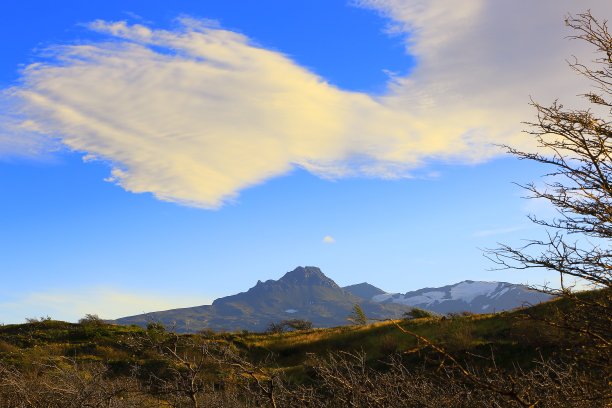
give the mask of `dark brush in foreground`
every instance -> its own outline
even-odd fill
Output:
[[[108,324],[92,316],[78,324],[50,320],[0,327],[0,407],[71,407],[94,406],[117,407],[194,407],[209,406],[232,407],[345,407],[523,407],[519,401],[538,402],[534,407],[602,407],[606,404],[599,398],[607,389],[603,368],[573,359],[567,350],[582,350],[588,345],[582,337],[553,328],[541,319],[570,311],[575,305],[564,298],[522,310],[495,314],[443,317],[439,316],[381,322],[368,325],[300,330],[277,334],[253,333],[227,333],[175,334],[156,323],[146,328]],[[582,294],[595,300],[602,299],[602,291]]]

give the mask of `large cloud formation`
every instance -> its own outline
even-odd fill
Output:
[[[105,41],[51,48],[51,61],[29,65],[23,72],[22,84],[8,93],[28,134],[46,134],[88,158],[106,160],[112,167],[110,179],[131,192],[151,192],[159,199],[202,208],[216,208],[237,195],[240,190],[300,167],[322,177],[333,178],[355,175],[390,178],[404,177],[429,161],[473,162],[487,159],[498,152],[493,143],[529,143],[521,133],[521,121],[530,118],[529,95],[547,103],[556,97],[572,97],[585,90],[566,66],[565,58],[582,52],[580,43],[569,44],[562,20],[565,14],[591,8],[596,16],[612,15],[610,1],[530,0],[497,1],[469,0],[458,5],[444,0],[361,0],[356,5],[377,10],[390,20],[390,30],[406,35],[407,51],[418,57],[418,67],[407,77],[391,77],[387,95],[375,96],[338,89],[281,54],[253,44],[246,36],[184,18],[176,30],[162,30],[119,22],[95,21],[89,28],[107,36]]]

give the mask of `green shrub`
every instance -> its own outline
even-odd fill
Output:
[[[146,327],[147,331],[150,332],[155,332],[162,333],[166,332],[166,328],[165,327],[161,322],[149,322]]]
[[[407,319],[430,318],[436,316],[436,314],[432,312],[423,309],[417,308],[412,308],[411,310],[405,313],[404,314],[404,318]]]
[[[355,325],[359,325],[362,326],[367,324],[367,318],[360,305],[356,303],[353,307],[353,309],[352,313],[348,316],[348,320]]]
[[[86,314],[83,318],[79,319],[78,323],[82,325],[99,326],[100,326],[104,325],[104,321],[96,314]]]

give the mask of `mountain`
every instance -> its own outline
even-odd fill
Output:
[[[347,318],[351,313],[355,304],[359,304],[367,317],[378,319],[397,318],[411,308],[405,305],[391,302],[379,302],[357,296],[339,286],[316,267],[297,267],[278,280],[258,281],[256,285],[245,292],[217,299],[209,305],[155,312],[117,319],[114,323],[145,325],[149,322],[160,322],[178,332],[193,332],[204,329],[235,331],[245,329],[253,331],[263,331],[272,323],[287,319],[303,319],[311,321],[315,327],[331,327],[347,324]],[[364,290],[364,294],[371,293]]]
[[[526,305],[534,305],[549,300],[552,296],[533,290],[526,286],[503,282],[490,282],[466,280],[456,284],[435,288],[426,288],[405,293],[377,293],[371,296],[377,288],[368,284],[353,285],[360,286],[358,291],[353,290],[351,293],[364,299],[383,304],[400,304],[430,310],[442,314],[466,311],[474,313],[490,313],[517,308]],[[364,296],[359,296],[361,292]]]
[[[363,283],[351,285],[343,287],[344,290],[350,293],[355,296],[360,298],[369,300],[378,295],[386,294],[386,292],[381,289],[374,286],[364,281]]]
[[[535,304],[548,300],[549,296],[520,285],[503,282],[482,282],[466,280],[457,284],[436,288],[427,288],[405,293],[388,293],[366,282],[341,288],[317,267],[307,266],[294,269],[277,280],[259,281],[248,291],[217,299],[210,305],[160,311],[117,319],[115,323],[145,326],[150,322],[159,322],[177,332],[194,332],[205,329],[234,331],[238,330],[263,331],[271,324],[290,319],[304,319],[312,322],[315,327],[333,327],[347,324],[347,318],[351,313],[355,304],[359,304],[368,318],[379,319],[397,318],[414,307],[430,310],[442,314],[467,311],[475,313],[487,313],[512,309],[527,304]]]

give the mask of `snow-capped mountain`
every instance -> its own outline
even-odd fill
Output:
[[[491,282],[466,280],[453,285],[436,288],[427,288],[405,293],[378,293],[368,299],[378,303],[396,303],[421,308],[443,314],[447,313],[467,311],[474,313],[489,313],[512,309],[526,305],[533,305],[550,299],[549,295],[533,290],[526,286],[502,282]],[[361,293],[365,293],[363,284],[353,286],[359,286]],[[351,292],[351,287],[343,288]],[[373,288],[366,293],[373,293]]]
[[[366,316],[373,319],[387,319],[400,318],[414,306],[440,313],[469,311],[475,313],[486,313],[511,309],[527,304],[533,304],[548,300],[549,296],[532,290],[524,286],[501,282],[482,282],[466,281],[439,288],[427,288],[403,294],[386,292],[368,283],[340,287],[317,267],[308,266],[295,268],[277,280],[260,281],[247,291],[217,299],[210,305],[161,311],[126,317],[114,321],[120,324],[136,324],[145,327],[151,321],[160,322],[178,332],[195,332],[202,329],[225,330],[247,330],[263,331],[272,323],[288,319],[301,319],[311,321],[315,327],[328,327],[346,324],[355,304],[359,304]]]

